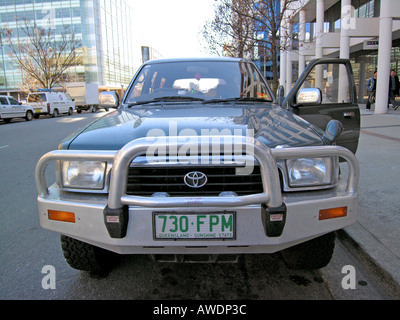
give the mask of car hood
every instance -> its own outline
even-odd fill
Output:
[[[265,106],[255,105],[234,105],[230,106],[210,105],[205,106],[200,104],[188,105],[166,105],[125,108],[123,107],[97,120],[81,130],[67,137],[60,145],[59,149],[92,150],[118,150],[132,140],[149,136],[172,136],[183,135],[187,136],[214,135],[235,135],[252,136],[270,148],[278,146],[305,146],[324,145],[320,135],[324,133],[301,118],[286,110],[276,105]]]

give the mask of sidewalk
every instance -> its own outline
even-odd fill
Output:
[[[361,104],[361,128],[359,146],[356,155],[360,165],[359,196],[359,214],[357,223],[344,229],[341,236],[353,241],[361,249],[364,256],[374,267],[376,275],[387,284],[395,299],[400,299],[400,108],[396,111],[391,108],[387,114],[375,115],[373,110],[366,110],[365,105]]]

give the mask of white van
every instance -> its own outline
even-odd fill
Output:
[[[52,91],[53,90],[40,90],[37,92],[28,94],[27,103],[34,108],[34,117],[37,119],[41,115],[50,115],[56,117],[61,113],[65,113],[71,116],[75,108],[75,104],[71,97],[68,93]]]

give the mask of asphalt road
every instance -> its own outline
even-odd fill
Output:
[[[235,264],[186,264],[156,263],[148,256],[122,256],[116,268],[108,276],[100,278],[70,268],[65,261],[61,251],[59,235],[53,232],[42,229],[39,224],[36,200],[37,194],[34,177],[34,172],[37,161],[44,153],[56,149],[60,141],[72,132],[105,114],[105,112],[91,113],[85,113],[55,118],[42,118],[28,122],[21,120],[13,120],[9,125],[0,121],[0,268],[0,300],[72,300],[120,299],[151,300],[155,299],[176,300],[195,300],[199,299],[212,300],[241,300],[276,299],[280,300],[389,299],[378,283],[371,275],[346,248],[341,242],[337,241],[334,257],[328,267],[315,271],[291,270],[286,267],[278,254],[244,256]],[[55,273],[54,286],[46,289],[44,285],[47,273],[45,266],[51,266]],[[344,288],[343,283],[348,283],[349,270],[346,266],[353,267],[355,279],[353,288]],[[51,167],[48,176],[49,181],[55,178]]]

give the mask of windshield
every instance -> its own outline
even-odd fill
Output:
[[[210,101],[251,98],[272,101],[270,92],[257,69],[253,64],[244,62],[224,61],[182,61],[180,62],[167,62],[145,65],[135,79],[125,100],[125,103],[134,105],[154,100],[181,100]]]

